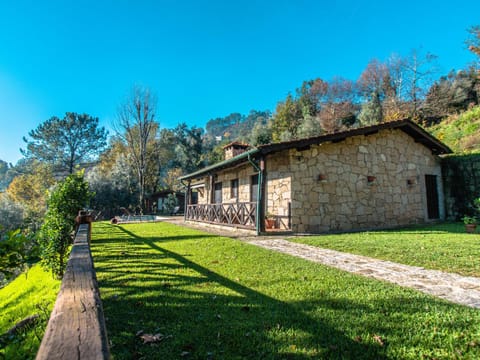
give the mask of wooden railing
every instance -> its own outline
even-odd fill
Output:
[[[60,291],[58,295],[36,358],[37,360],[50,359],[109,359],[108,341],[102,305],[99,293],[97,281],[89,246],[90,228],[89,224],[79,224],[75,239],[62,282]]]
[[[256,202],[244,202],[242,203],[236,203],[228,204],[224,203],[220,204],[196,204],[187,206],[186,220],[204,222],[214,224],[218,224],[242,228],[255,229],[256,225],[256,208],[257,210]]]

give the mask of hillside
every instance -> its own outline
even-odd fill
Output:
[[[480,152],[480,106],[477,106],[458,115],[452,115],[444,119],[438,124],[426,129],[452,149],[456,153],[475,153]]]
[[[233,113],[225,117],[221,118],[212,119],[207,122],[205,129],[207,134],[211,137],[229,141],[240,140],[249,136],[255,124],[260,123],[264,126],[271,115],[269,111],[263,111],[251,110],[248,115],[243,115],[239,113]]]
[[[60,286],[60,280],[54,280],[51,274],[40,267],[40,265],[36,265],[29,269],[27,273],[19,276],[5,287],[0,290],[0,307],[1,311],[0,322],[0,359],[34,359],[49,318],[56,297]],[[4,335],[8,330],[23,319],[38,313],[39,316],[37,321],[26,329],[14,334]]]

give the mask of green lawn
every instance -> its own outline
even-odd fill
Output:
[[[120,225],[116,226],[105,223],[94,223],[92,248],[105,314],[113,359],[288,359],[450,359],[455,358],[480,359],[480,311],[447,303],[415,291],[350,274],[244,243],[165,223]],[[143,344],[141,334],[162,334],[159,342]]]
[[[60,285],[60,281],[53,279],[51,273],[45,271],[38,265],[34,265],[26,274],[22,274],[6,286],[0,290],[0,335],[3,334],[21,320],[29,316],[36,314],[40,316],[37,324],[31,328],[7,339],[5,344],[0,340],[0,360],[4,356],[5,359],[34,359],[39,346],[58,292]]]
[[[428,226],[417,226],[398,230],[378,231],[301,237],[289,240],[320,247],[373,257],[381,259],[410,265],[421,266],[426,268],[453,272],[463,275],[480,277],[480,234],[466,234],[463,223],[446,223]]]

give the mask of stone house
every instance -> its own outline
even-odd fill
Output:
[[[448,147],[410,120],[401,120],[309,138],[253,147],[237,142],[225,146],[225,160],[181,177],[181,181],[186,187],[185,220],[244,229],[254,230],[257,234],[266,231],[292,231],[298,233],[308,233],[385,228],[444,219],[445,213],[440,159],[439,155],[452,153]],[[266,228],[266,218],[273,220],[273,230]]]

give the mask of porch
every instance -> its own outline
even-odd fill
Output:
[[[226,203],[204,204],[190,204],[186,206],[185,220],[190,221],[206,223],[216,225],[226,226],[249,230],[255,230],[271,232],[286,231],[290,231],[291,227],[291,223],[290,216],[284,216],[270,215],[263,223],[257,222],[257,211],[258,209],[257,202],[240,202],[238,203]]]

